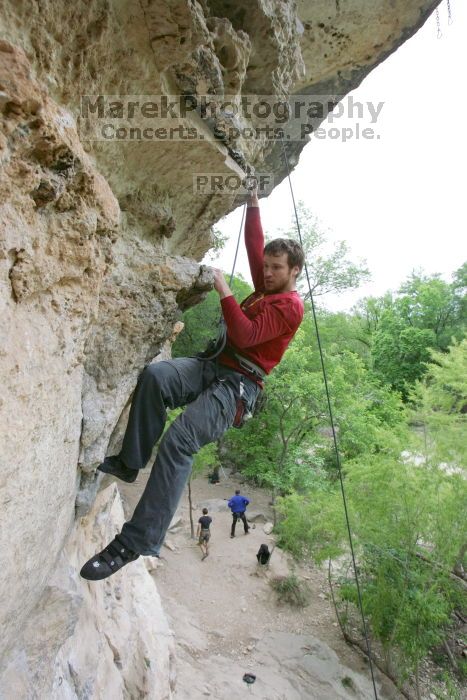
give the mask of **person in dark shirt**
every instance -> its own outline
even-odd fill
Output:
[[[249,499],[240,494],[240,490],[236,490],[234,495],[228,502],[228,506],[231,510],[233,518],[231,529],[231,538],[235,538],[235,531],[237,520],[242,519],[245,534],[249,534],[249,528],[245,514],[246,508],[250,502]]]
[[[256,556],[258,563],[259,564],[263,566],[267,565],[270,559],[271,553],[267,544],[261,544],[261,545]]]
[[[155,445],[159,441],[156,460],[144,491],[132,516],[109,544],[85,563],[80,572],[83,578],[94,581],[106,578],[142,555],[159,556],[166,533],[177,507],[192,467],[193,456],[203,446],[217,440],[233,425],[241,424],[241,415],[251,414],[263,386],[263,379],[278,364],[302,321],[304,305],[296,289],[296,281],[304,263],[304,252],[295,240],[279,238],[265,244],[257,195],[254,190],[248,203],[245,224],[245,242],[255,291],[240,304],[235,299],[221,271],[214,269],[214,286],[219,296],[227,333],[224,351],[216,358],[178,358],[148,364],[141,373],[133,397],[127,426],[119,454],[106,457],[98,470],[130,483],[135,481],[139,470],[146,466]],[[167,409],[186,406],[165,432]]]
[[[203,554],[202,561],[209,555],[209,542],[211,534],[210,531],[210,526],[212,522],[212,518],[208,514],[208,509],[204,507],[202,511],[203,515],[198,519],[198,527],[197,531],[198,543],[200,547]]]

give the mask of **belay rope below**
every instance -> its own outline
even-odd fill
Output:
[[[371,649],[367,626],[364,615],[362,598],[356,563],[346,497],[342,472],[340,456],[331,402],[326,370],[315,306],[311,288],[311,284],[306,261],[304,265],[309,292],[312,314],[319,353],[322,372],[333,439],[334,448],[344,508],[347,529],[358,599],[370,668],[375,699],[378,700],[376,685],[373,666]],[[303,243],[293,189],[291,180],[289,163],[283,140],[281,140],[283,153],[286,167],[289,186],[293,204],[296,224],[300,244],[303,249]],[[247,205],[245,204],[243,210],[232,270],[230,277],[229,286],[231,286],[235,270],[241,235]]]
[[[333,442],[344,508],[347,529],[350,548],[359,604],[371,674],[371,676],[375,699],[378,700],[376,685],[373,666],[370,642],[363,609],[363,605],[357,569],[347,504],[341,465],[340,455],[338,446],[327,376],[316,312],[306,260],[304,266],[308,286],[311,305],[312,314],[319,353],[322,372],[333,439]],[[298,235],[300,244],[303,249],[303,243],[290,173],[290,169],[287,155],[283,140],[281,140],[282,147],[287,173],[290,191],[293,204]]]

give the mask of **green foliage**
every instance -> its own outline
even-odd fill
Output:
[[[362,449],[358,456],[344,461],[345,491],[358,563],[365,615],[369,618],[372,631],[387,650],[396,650],[397,666],[402,678],[417,670],[421,661],[431,649],[442,641],[450,624],[452,610],[461,606],[461,588],[448,573],[460,565],[460,556],[465,555],[467,538],[467,482],[460,466],[465,458],[464,413],[466,404],[466,340],[453,346],[448,353],[433,352],[434,364],[430,364],[423,381],[419,383],[413,393],[415,415],[425,423],[429,439],[424,441],[417,436],[410,443],[407,433],[388,430],[377,450]],[[348,550],[340,489],[328,480],[302,494],[292,493],[279,500],[278,506],[282,519],[277,527],[279,542],[298,557],[310,552],[317,561],[344,556]],[[357,606],[357,593],[353,578],[345,576],[339,589],[341,599]],[[428,459],[414,451],[428,443]],[[385,450],[383,441],[390,438]],[[366,420],[371,428],[371,418]]]
[[[245,475],[283,495],[294,490],[300,493],[312,488],[315,482],[322,480],[325,470],[335,472],[336,467],[332,440],[330,435],[328,409],[319,358],[313,349],[314,343],[312,326],[308,318],[302,325],[280,364],[267,380],[265,390],[266,402],[260,414],[239,433],[228,434],[228,442],[236,462]],[[398,447],[398,440],[405,431],[404,416],[400,398],[376,379],[359,356],[332,343],[327,349],[326,360],[328,379],[341,452],[344,457],[353,458],[360,454],[390,450],[393,443]]]
[[[341,454],[344,459],[353,459],[362,454],[369,454],[392,451],[398,448],[400,439],[406,431],[404,420],[404,412],[399,396],[384,385],[368,370],[362,360],[353,353],[341,349],[336,346],[331,346],[326,353],[326,364],[334,417],[338,432],[338,440]]]
[[[215,261],[219,256],[221,252],[224,248],[228,238],[227,234],[223,234],[221,230],[214,228],[212,231],[213,241],[213,245],[209,252],[209,257],[211,261]]]
[[[424,363],[429,360],[429,348],[435,344],[435,333],[430,329],[423,329],[406,326],[403,320],[392,311],[385,311],[383,315],[378,328],[373,337],[372,355],[376,373],[396,390],[406,395],[407,389],[407,384],[412,384],[421,377],[424,371]]]
[[[322,417],[322,383],[317,372],[307,367],[306,357],[301,354],[304,349],[304,332],[301,328],[280,365],[268,379],[265,393],[266,399],[263,409],[257,418],[249,422],[241,432],[230,433],[228,439],[229,445],[237,464],[242,466],[242,471],[260,484],[281,492],[288,491],[294,488],[300,490],[309,486],[314,478],[313,469],[319,469],[323,459],[308,449],[311,445],[310,441],[313,436],[311,428]]]
[[[467,418],[467,339],[459,343],[455,342],[447,353],[430,351],[432,362],[428,366],[424,381],[417,384],[410,395],[414,405],[413,418],[424,425],[423,446],[425,457],[431,463],[445,460],[455,468],[467,464],[467,440],[461,438],[465,431]]]
[[[183,315],[184,328],[177,338],[172,349],[173,357],[183,357],[192,356],[204,350],[210,339],[215,338],[218,331],[218,325],[221,315],[219,297],[216,291],[212,290],[203,302],[185,311]],[[241,277],[241,275],[233,278],[231,288],[237,301],[241,301],[251,293],[252,289]]]
[[[340,293],[348,289],[354,289],[371,277],[365,260],[354,262],[349,259],[349,249],[345,241],[337,241],[332,246],[328,243],[326,234],[323,230],[318,220],[301,200],[297,205],[297,210],[301,231],[304,252],[311,284],[312,293],[314,297],[322,296],[331,292]],[[293,217],[289,229],[285,231],[279,231],[279,235],[290,238],[297,238],[295,217]],[[299,287],[306,295],[309,291],[303,275],[298,281]]]
[[[383,296],[379,298],[373,297],[366,297],[359,301],[354,308],[354,314],[355,318],[360,320],[362,329],[369,340],[372,335],[377,329],[382,316],[385,311],[393,308],[393,299],[392,294],[388,292]]]
[[[466,428],[467,418],[467,339],[453,345],[447,353],[432,351],[433,363],[429,364],[424,380],[416,385],[411,396],[413,403],[412,418],[422,425],[422,430],[417,432],[413,447],[423,458],[427,470],[431,473],[438,501],[435,507],[436,522],[429,539],[436,544],[439,552],[437,559],[458,570],[467,569],[466,555],[467,551],[467,482],[466,478],[467,452]],[[458,519],[452,518],[455,511],[461,512]]]
[[[464,264],[448,285],[437,276],[412,275],[396,294],[364,299],[351,314],[318,312],[348,508],[365,610],[372,634],[377,637],[401,678],[417,672],[421,661],[433,647],[441,643],[451,623],[452,611],[460,607],[462,590],[448,572],[467,569],[467,500],[465,420],[467,408],[467,340],[462,340],[465,330],[465,289],[467,272]],[[348,558],[347,532],[319,356],[311,317],[308,313],[281,363],[266,380],[263,408],[241,431],[229,431],[222,448],[244,475],[272,491],[280,518],[275,530],[279,544],[298,557],[311,554],[318,563],[329,557],[341,563]],[[312,269],[315,294],[354,282],[360,273],[338,269],[346,256],[320,257],[317,252],[325,236],[308,219],[307,252],[315,254],[316,264]],[[205,303],[185,314],[187,328],[176,349],[178,354],[193,354],[204,347],[217,320],[220,306],[214,292]],[[357,604],[357,592],[351,574],[342,572],[337,596],[350,610]],[[209,446],[198,454],[195,464],[211,468],[218,461],[217,446]],[[249,293],[242,280],[236,280],[238,299]],[[279,583],[286,594],[295,587],[288,581]]]
[[[353,679],[348,676],[344,676],[341,680],[342,685],[346,688],[348,688],[354,691],[355,693],[356,689]]]
[[[398,649],[400,673],[412,673],[431,648],[441,641],[449,624],[452,611],[461,602],[457,585],[446,573],[455,563],[457,553],[465,537],[465,500],[451,498],[459,481],[437,469],[434,475],[431,470],[378,454],[346,465],[346,494],[359,568],[359,575],[365,613],[371,621],[371,629],[385,647]],[[303,495],[291,494],[279,500],[278,507],[283,518],[277,526],[279,543],[298,557],[310,552],[317,561],[340,557],[347,552],[346,532],[340,488],[327,486]],[[341,598],[357,605],[357,595],[354,581],[349,575],[339,589]]]
[[[309,601],[309,593],[303,581],[302,583],[295,574],[290,574],[287,576],[282,576],[276,577],[270,580],[270,585],[276,593],[279,602],[288,604],[294,607],[305,607]]]
[[[440,279],[439,275],[425,276],[414,274],[402,285],[395,299],[387,295],[381,299],[367,299],[357,307],[356,311],[372,337],[372,353],[374,368],[379,376],[407,398],[411,385],[423,376],[426,363],[430,358],[430,349],[445,350],[453,338],[461,339],[465,334],[466,309],[465,294],[465,266],[454,275],[453,283],[449,284]]]
[[[318,312],[320,337],[323,347],[327,348],[332,344],[358,355],[364,361],[366,366],[370,367],[371,353],[371,337],[361,320],[356,314],[352,314],[341,312],[333,313],[320,308]],[[315,343],[314,330],[310,330],[310,339],[313,346]],[[308,319],[305,323],[311,322],[311,318]]]
[[[214,442],[203,446],[195,456],[192,471],[192,476],[204,473],[209,469],[211,469],[218,465],[220,460],[218,450],[218,443]]]
[[[425,563],[416,559],[406,558],[402,552],[374,552],[365,561],[365,568],[361,574],[360,581],[362,585],[365,614],[370,618],[372,631],[379,639],[386,649],[396,648],[398,652],[398,665],[400,676],[405,677],[416,669],[421,661],[433,647],[442,642],[446,630],[449,624],[451,612],[453,607],[446,592],[454,586],[447,577],[435,572]],[[355,584],[350,580],[341,589],[342,597],[357,606],[357,594]]]
[[[439,275],[425,276],[413,273],[410,278],[401,286],[396,304],[400,316],[405,320],[406,324],[421,329],[431,329],[435,336],[435,347],[445,349],[451,341],[452,336],[462,335],[462,327],[465,320],[461,315],[461,304],[459,279],[457,274],[454,283],[449,284],[440,279]]]
[[[336,489],[327,482],[317,483],[314,489],[307,494],[291,493],[277,500],[277,509],[282,517],[275,529],[278,544],[298,558],[307,555],[312,554],[315,560],[320,562],[329,557],[335,557],[342,553],[345,523],[343,517],[341,502],[335,497]]]

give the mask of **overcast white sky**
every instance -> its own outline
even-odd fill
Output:
[[[320,220],[332,239],[348,241],[354,258],[366,258],[373,280],[352,293],[326,299],[326,306],[335,310],[350,308],[358,298],[396,288],[414,268],[421,268],[428,273],[441,272],[446,279],[467,259],[466,188],[467,138],[467,96],[465,88],[465,67],[467,63],[467,3],[463,0],[451,0],[453,23],[448,25],[446,3],[440,6],[442,37],[438,40],[434,13],[414,37],[410,39],[366,78],[360,87],[351,94],[356,101],[385,102],[374,130],[380,134],[380,140],[312,140],[305,148],[292,176],[296,200],[302,199]],[[293,212],[288,185],[285,180],[267,199],[260,200],[264,231],[273,235],[278,228],[288,226]],[[241,215],[241,207],[221,221],[218,226],[231,239],[215,265],[230,271]],[[242,251],[236,266],[246,279],[250,279],[246,257]],[[334,123],[340,128],[347,126],[355,128],[355,120],[342,117]]]

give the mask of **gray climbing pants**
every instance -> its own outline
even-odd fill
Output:
[[[128,548],[143,555],[158,555],[173,516],[192,468],[193,456],[201,447],[220,438],[233,423],[236,411],[237,398],[242,397],[247,410],[252,410],[260,389],[256,383],[239,373],[213,361],[203,361],[196,358],[179,358],[148,365],[141,374],[135,390],[121,451],[119,456],[128,468],[141,469],[147,464],[155,444],[163,433],[167,415],[165,410],[187,405],[186,409],[176,418],[162,437],[151,473],[145,489],[130,520],[125,523],[118,539]]]

